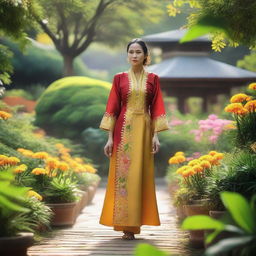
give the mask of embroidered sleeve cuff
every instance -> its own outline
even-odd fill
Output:
[[[159,116],[154,119],[153,120],[153,128],[154,132],[158,132],[166,130],[170,129],[169,128],[168,122],[166,116],[167,115],[162,115],[160,116]]]
[[[104,114],[100,124],[99,128],[104,130],[113,131],[116,119],[114,116],[106,112],[104,113],[106,114]]]

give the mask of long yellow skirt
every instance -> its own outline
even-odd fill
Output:
[[[154,172],[154,155],[151,153],[152,149],[152,131],[149,114],[133,113],[130,124],[132,128],[129,131],[128,136],[124,135],[122,139],[128,141],[131,146],[130,153],[130,163],[125,183],[127,194],[123,199],[119,194],[118,185],[118,167],[117,169],[119,159],[118,154],[122,154],[116,145],[114,145],[113,151],[110,160],[108,180],[106,192],[102,211],[99,223],[108,226],[113,226],[115,231],[131,231],[136,234],[140,233],[140,229],[141,225],[151,225],[155,226],[160,225],[158,210],[155,191]]]

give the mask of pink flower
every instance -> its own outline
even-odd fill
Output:
[[[217,115],[213,114],[210,114],[208,117],[208,119],[212,120],[216,120],[218,118]]]

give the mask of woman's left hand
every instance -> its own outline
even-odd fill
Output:
[[[160,143],[156,132],[153,137],[152,146],[153,146],[152,150],[154,151],[150,152],[154,154],[158,152],[160,147]]]

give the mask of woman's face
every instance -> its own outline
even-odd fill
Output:
[[[141,46],[137,43],[134,43],[130,45],[128,52],[128,59],[129,63],[133,66],[142,66],[145,58],[145,55]]]

